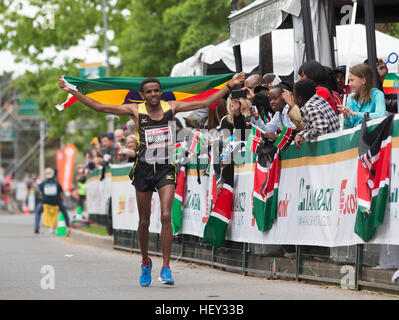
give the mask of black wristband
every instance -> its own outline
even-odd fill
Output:
[[[230,92],[232,91],[232,87],[228,84],[226,84],[226,85]]]

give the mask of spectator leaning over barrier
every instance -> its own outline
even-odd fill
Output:
[[[376,88],[373,88],[373,74],[371,68],[366,64],[359,64],[349,68],[349,84],[353,93],[347,98],[347,106],[338,106],[343,113],[344,117],[344,129],[352,128],[362,123],[363,118],[378,118],[386,115],[385,99],[383,92]]]
[[[339,131],[340,127],[340,123],[339,118],[332,109],[328,102],[323,98],[316,94],[316,87],[314,82],[309,79],[303,79],[294,84],[294,101],[299,107],[301,111],[302,119],[305,128],[295,136],[295,146],[300,149],[304,141],[310,141],[321,135],[328,133]]]
[[[247,127],[246,123],[251,121],[251,114],[252,104],[251,100],[245,98],[241,98],[233,99],[230,96],[227,100],[227,115],[222,118],[220,122],[219,130],[227,129],[230,136],[233,135],[233,131],[236,130],[237,138],[241,141],[245,141],[245,130]]]
[[[136,135],[129,135],[126,139],[126,144],[118,153],[118,155],[120,159],[120,161],[130,162],[134,162],[136,159],[137,140],[135,136]]]
[[[101,146],[101,150],[100,154],[103,158],[104,162],[105,165],[116,162],[117,153],[117,149],[113,141],[112,137],[108,134],[102,134],[99,139]]]
[[[313,80],[316,86],[316,93],[327,101],[336,114],[339,114],[339,110],[338,110],[333,97],[333,93],[331,89],[327,83],[327,75],[326,71],[322,65],[318,62],[314,60],[309,60],[304,63],[298,70],[299,78],[300,80],[305,79],[309,79]]]
[[[338,91],[338,85],[336,75],[334,72],[334,70],[329,67],[324,66],[325,71],[327,76],[327,84],[331,90],[332,92],[334,102],[336,105],[337,106],[342,104],[342,98],[339,92]]]
[[[120,142],[124,137],[124,133],[122,129],[116,129],[114,132],[114,143],[116,144]]]
[[[291,128],[296,129],[295,125],[291,120],[288,114],[291,110],[290,106],[286,103],[282,96],[283,90],[284,85],[280,84],[269,89],[269,93],[270,103],[271,107],[275,113],[272,119],[266,124],[264,124],[259,117],[259,114],[255,111],[253,123],[261,129],[261,130],[266,131],[266,135],[269,139],[276,140],[278,136],[278,130],[282,129],[283,126]]]
[[[270,104],[270,100],[268,95],[268,91],[269,89],[265,83],[264,85],[258,86],[254,88],[253,93],[254,91],[254,96],[252,100],[253,105],[255,105],[260,117],[263,121],[265,124],[271,120],[274,114],[274,112],[271,107]],[[248,95],[248,90],[247,93]]]

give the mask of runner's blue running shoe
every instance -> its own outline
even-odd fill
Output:
[[[174,285],[174,280],[172,277],[172,273],[169,267],[165,266],[161,271],[159,279],[161,282],[161,283],[169,285]]]
[[[140,278],[140,284],[142,287],[146,287],[150,285],[152,282],[151,275],[152,265],[152,261],[147,265],[143,265],[142,263],[141,268],[142,272]]]

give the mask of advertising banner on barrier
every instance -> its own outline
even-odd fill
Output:
[[[326,246],[333,247],[365,243],[354,231],[357,209],[357,200],[358,194],[357,179],[359,127],[323,136],[316,141],[304,144],[300,150],[291,145],[286,151],[281,153],[277,219],[270,230],[263,232],[259,231],[252,213],[252,198],[255,162],[236,165],[235,172],[233,206],[232,218],[227,229],[226,239],[233,241],[266,244],[285,244]],[[204,170],[200,170],[200,184],[197,178],[196,164],[190,164],[187,171],[186,188],[184,199],[182,226],[179,233],[202,237],[210,209],[209,178],[203,175]],[[138,213],[134,189],[128,176],[132,164],[112,165],[112,191],[113,225],[115,229],[130,230],[137,230],[138,222]],[[392,244],[399,245],[399,208],[398,199],[399,177],[399,117],[395,118],[392,136],[392,166],[388,204],[383,224],[377,227],[374,237],[367,243]],[[158,194],[154,193],[151,205],[152,210],[150,232],[160,232],[160,208]],[[96,188],[96,181],[90,180],[88,186],[88,194]],[[369,121],[369,126],[376,126],[382,119]],[[88,196],[89,206],[92,199]]]
[[[107,169],[104,173],[104,178],[103,175],[102,169],[93,171],[88,175],[87,180],[87,210],[88,214],[94,214],[105,215],[107,212],[106,208],[107,202],[112,197],[111,190],[111,185],[112,181],[111,174],[111,170]]]
[[[62,179],[60,183],[64,191],[71,191],[73,186],[74,160],[75,162],[76,147],[72,144],[67,144],[65,148],[63,150],[63,156],[62,161],[63,163],[61,172],[60,177],[62,177]]]

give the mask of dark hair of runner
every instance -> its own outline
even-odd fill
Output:
[[[301,97],[306,101],[308,101],[316,92],[316,87],[314,81],[310,79],[304,79],[299,81],[294,84],[294,95]]]
[[[155,78],[147,78],[143,80],[140,85],[140,92],[143,92],[144,85],[148,83],[158,83],[161,89],[161,84],[159,80]]]

